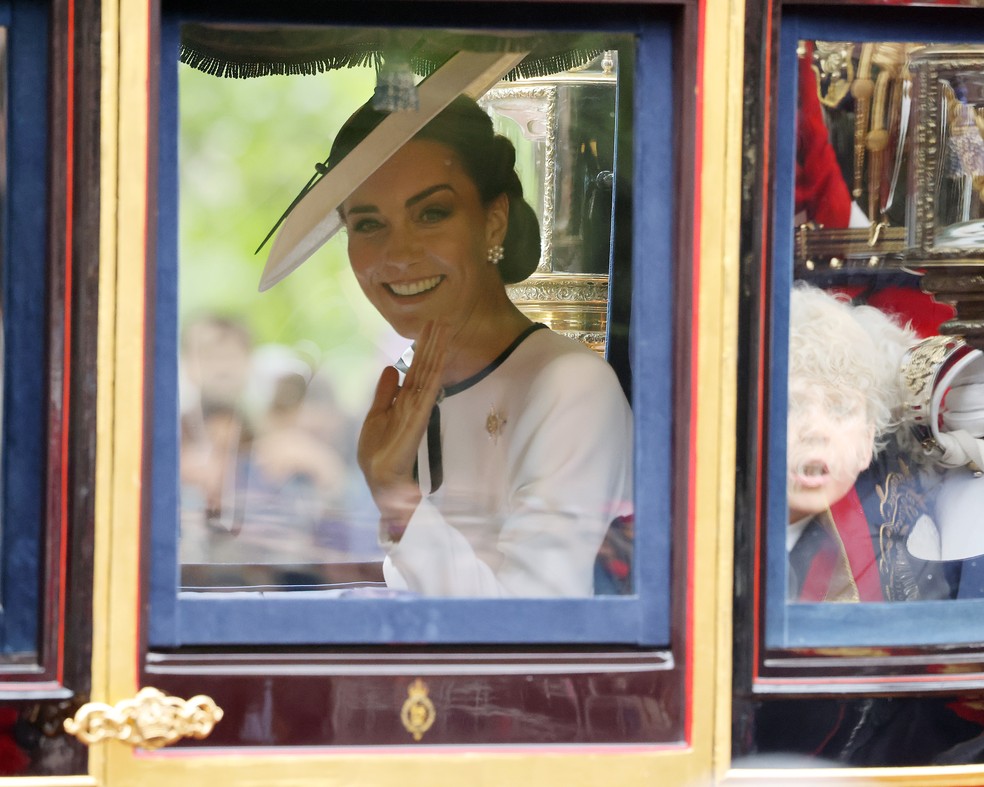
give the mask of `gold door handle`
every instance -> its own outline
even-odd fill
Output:
[[[140,690],[135,698],[124,700],[112,706],[105,703],[91,702],[84,704],[71,719],[66,719],[64,723],[65,730],[87,745],[109,739],[115,739],[132,746],[147,749],[157,749],[186,737],[201,739],[209,735],[217,722],[221,720],[223,712],[209,696],[198,695],[188,700],[166,695],[151,686]]]

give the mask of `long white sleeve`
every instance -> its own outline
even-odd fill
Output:
[[[611,520],[631,509],[632,415],[613,371],[600,358],[565,339],[541,331],[527,339],[516,354],[484,380],[441,404],[444,484],[436,494],[425,497],[413,515],[400,542],[391,546],[383,568],[389,586],[436,596],[574,597],[591,595],[594,559]],[[501,432],[489,433],[487,418],[502,419]]]

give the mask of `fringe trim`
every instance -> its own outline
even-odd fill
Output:
[[[605,49],[592,49],[590,50],[574,50],[547,57],[528,58],[522,62],[504,78],[509,81],[513,81],[523,78],[540,78],[582,67],[603,53]]]
[[[503,77],[505,81],[515,81],[528,78],[541,78],[582,67],[603,53],[606,49],[574,49],[549,55],[531,54]],[[426,76],[437,70],[446,60],[438,61],[424,57],[412,56],[410,60],[411,67],[416,74]],[[511,51],[505,48],[501,51]]]
[[[227,57],[207,52],[182,42],[179,54],[180,62],[213,76],[240,79],[279,75],[314,75],[343,68],[372,67],[379,70],[384,61],[383,51],[362,49],[292,62],[282,60],[272,61],[254,60],[246,62],[231,60]],[[541,78],[583,66],[604,52],[600,49],[574,49],[548,55],[530,55],[503,78],[509,82],[525,78]],[[447,59],[439,61],[425,56],[410,55],[409,61],[411,69],[419,76],[427,76],[437,70]]]
[[[364,50],[295,62],[277,61],[262,61],[240,62],[205,52],[186,44],[180,44],[179,61],[212,76],[241,79],[280,75],[314,75],[337,69],[368,66],[378,69],[383,61],[381,52]]]

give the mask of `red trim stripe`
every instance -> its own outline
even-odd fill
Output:
[[[58,682],[63,683],[64,663],[64,629],[66,617],[69,510],[69,450],[71,398],[70,393],[73,302],[73,274],[74,162],[75,10],[74,0],[70,0],[67,5],[66,58],[65,153],[65,220],[63,337],[61,411],[60,480],[61,484],[58,604],[60,633],[58,637],[56,672]]]

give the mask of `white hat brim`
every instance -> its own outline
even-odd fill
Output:
[[[475,52],[463,51],[456,54],[420,84],[418,90],[419,106],[417,110],[391,112],[341,161],[322,177],[288,214],[274,240],[259,285],[259,291],[266,291],[302,264],[343,226],[337,209],[359,186],[459,95],[479,98],[525,58],[528,52]]]

